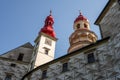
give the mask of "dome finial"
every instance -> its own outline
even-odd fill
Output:
[[[50,10],[50,15],[52,15],[52,10]]]
[[[81,9],[80,11],[79,9],[79,14],[82,15]]]

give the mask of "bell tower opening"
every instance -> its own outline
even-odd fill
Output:
[[[84,23],[84,27],[87,28],[88,28],[87,24]]]
[[[80,24],[77,24],[76,28],[77,27],[78,30],[80,28]]]

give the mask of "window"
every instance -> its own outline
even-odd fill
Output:
[[[88,61],[88,63],[92,63],[95,62],[95,58],[93,53],[91,53],[87,55]]]
[[[48,55],[50,49],[49,49],[45,47],[44,48],[44,53]]]
[[[11,63],[11,67],[15,67],[16,65],[17,64]]]
[[[49,50],[47,49],[45,49],[45,54],[49,55],[48,54]]]
[[[47,70],[45,70],[42,72],[42,76],[43,80],[45,78],[47,78]]]
[[[85,25],[84,23],[84,27],[87,28],[88,28],[86,23]]]
[[[62,68],[62,72],[64,72],[68,71],[68,63],[64,63]]]
[[[80,24],[77,24],[76,28],[77,27],[78,30],[80,28]]]
[[[50,23],[46,22],[46,26],[47,25]]]
[[[11,77],[12,79],[12,75],[8,74],[6,74],[5,80],[12,80]]]
[[[17,60],[22,61],[23,59],[24,54],[20,53]]]
[[[52,45],[52,41],[50,39],[46,38],[45,43],[46,44],[50,46]]]
[[[52,25],[52,22],[50,21],[49,20],[48,25]]]
[[[120,0],[118,0],[118,4],[120,5]]]

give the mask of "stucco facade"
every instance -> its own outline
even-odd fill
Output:
[[[43,33],[41,33],[36,39],[35,41],[36,45],[34,48],[35,48],[34,53],[36,57],[35,58],[35,66],[33,67],[37,67],[48,62],[53,60],[54,59],[55,51],[56,41],[57,39],[56,38],[52,38],[52,37],[47,35]],[[45,51],[47,49],[48,51],[47,55]],[[47,41],[48,39],[48,43]]]

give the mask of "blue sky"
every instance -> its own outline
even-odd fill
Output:
[[[100,13],[103,9],[108,1],[109,0],[0,0],[0,54],[2,54],[23,44],[27,42],[29,42],[33,44],[34,46],[34,41],[38,34],[39,30],[43,27],[45,18],[49,15],[49,11],[52,10],[52,14],[54,18],[55,22],[54,25],[54,29],[56,33],[58,40],[56,46],[56,51],[55,56],[56,58],[63,55],[67,53],[67,49],[69,48],[69,36],[72,34],[73,30],[73,23],[75,19],[79,14],[79,10],[81,10],[82,14],[89,19],[91,30],[95,32],[98,36],[99,40],[100,39],[100,35],[98,26],[94,25],[95,20],[96,20]]]

